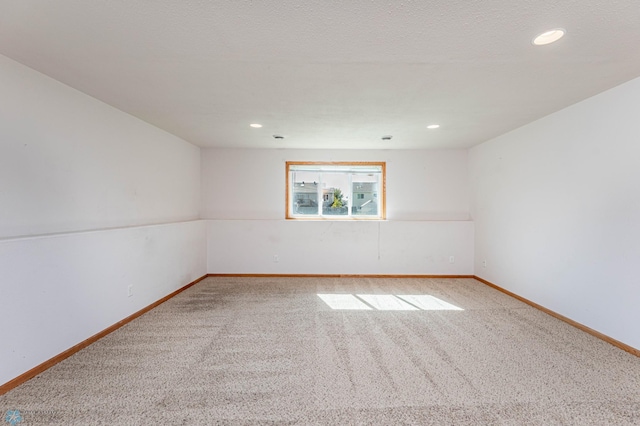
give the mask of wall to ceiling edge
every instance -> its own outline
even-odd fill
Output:
[[[0,299],[3,303],[0,327],[0,386],[178,289],[206,273],[206,223],[199,219],[200,191],[200,152],[199,148],[7,58],[0,55],[0,228]]]
[[[471,212],[475,227],[475,274],[508,290],[635,348],[640,348],[640,334],[637,327],[640,322],[640,276],[637,271],[640,258],[640,170],[640,79],[635,79],[471,149],[469,153],[469,171],[471,186]]]

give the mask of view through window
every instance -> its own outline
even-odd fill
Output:
[[[287,218],[324,218],[347,219],[383,219],[385,215],[385,163],[334,163],[287,162]]]

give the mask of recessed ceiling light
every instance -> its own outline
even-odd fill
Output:
[[[259,128],[264,127],[260,124],[256,123],[252,123],[251,125],[250,123],[250,127],[255,128]]]
[[[440,125],[438,124],[432,124],[427,126],[428,129],[436,129],[440,127]]]
[[[544,45],[552,43],[558,40],[564,36],[565,30],[561,28],[557,28],[540,34],[533,39],[532,42],[535,45]]]

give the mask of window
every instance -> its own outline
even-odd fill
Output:
[[[286,219],[317,218],[346,219],[385,219],[385,163],[350,163],[334,162],[328,163],[286,162],[287,185],[286,204]]]

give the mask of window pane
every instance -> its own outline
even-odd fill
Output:
[[[322,215],[348,215],[349,177],[346,173],[322,173],[322,186],[323,202]]]
[[[379,203],[378,188],[379,188],[378,179],[379,174],[354,174],[352,177],[352,190],[353,196],[352,211],[352,215],[377,216],[379,211],[378,207]]]
[[[377,163],[357,162],[353,163],[341,162],[333,163],[329,162],[323,163],[287,162],[287,194],[288,204],[286,208],[286,217],[292,219],[301,217],[334,218],[348,219],[357,217],[371,219],[385,218],[384,195],[385,167],[384,163]]]
[[[292,179],[293,183],[292,194],[292,203],[291,210],[294,215],[319,215],[318,192],[319,173],[307,172],[292,172]]]

